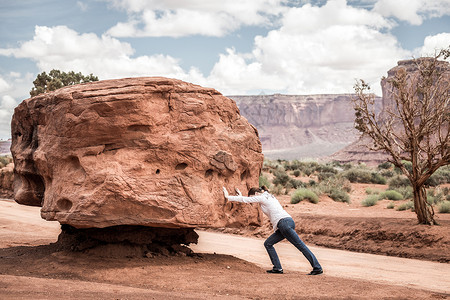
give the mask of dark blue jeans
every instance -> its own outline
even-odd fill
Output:
[[[295,230],[295,223],[292,218],[288,217],[280,220],[277,225],[278,229],[270,236],[267,239],[264,243],[264,245],[268,253],[274,268],[278,269],[282,269],[278,256],[273,245],[281,241],[285,238],[299,250],[307,259],[311,265],[315,270],[322,268],[315,256],[303,242],[298,235]]]

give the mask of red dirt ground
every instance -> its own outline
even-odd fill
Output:
[[[264,270],[254,264],[229,256],[214,254],[204,254],[196,256],[157,256],[150,258],[105,257],[85,253],[61,251],[52,243],[56,241],[59,230],[57,224],[40,220],[38,207],[17,206],[14,202],[1,200],[0,217],[0,299],[74,299],[287,299],[450,299],[450,295],[398,286],[334,277],[325,274],[320,276],[307,276],[298,272],[291,272],[278,276],[266,274]],[[437,214],[441,226],[429,226],[417,225],[415,214],[410,211],[397,211],[385,208],[389,201],[381,201],[374,207],[363,207],[360,202],[365,198],[365,188],[369,185],[355,184],[351,196],[352,204],[338,203],[324,196],[318,204],[303,202],[295,205],[289,204],[289,196],[279,196],[279,200],[296,221],[299,234],[306,243],[335,248],[437,261],[448,263],[450,259],[450,214]],[[223,229],[224,232],[231,232],[251,236],[266,237],[272,232],[267,221],[261,228]]]

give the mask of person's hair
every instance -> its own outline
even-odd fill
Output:
[[[257,192],[261,192],[268,191],[267,187],[263,185],[264,186],[258,187],[254,187],[250,188],[249,193],[248,191],[248,196],[256,195],[254,194]]]

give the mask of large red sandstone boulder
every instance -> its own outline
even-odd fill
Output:
[[[235,186],[244,192],[253,186],[257,186],[263,157],[257,131],[239,112],[235,102],[215,90],[177,80],[162,78],[130,78],[95,82],[67,87],[25,100],[16,108],[12,121],[12,152],[15,164],[15,200],[20,204],[42,206],[41,215],[45,220],[54,220],[79,228],[95,227],[100,228],[118,225],[139,225],[155,227],[179,228],[235,226],[260,223],[262,214],[256,205],[243,205],[227,203],[222,194],[222,185],[233,191]]]

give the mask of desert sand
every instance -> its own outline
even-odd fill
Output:
[[[265,269],[271,267],[261,239],[240,230],[241,236],[209,231],[197,230],[200,236],[199,243],[191,246],[197,255],[189,256],[157,256],[150,258],[122,257],[111,254],[98,255],[80,252],[60,251],[55,245],[60,229],[59,223],[46,221],[40,218],[40,208],[19,205],[10,199],[1,199],[0,207],[0,299],[199,299],[393,299],[449,299],[450,284],[449,279],[450,265],[446,263],[359,253],[318,247],[308,244],[324,266],[325,274],[318,276],[305,276],[310,269],[305,260],[290,244],[283,242],[276,246],[285,269],[285,275],[266,274]],[[301,208],[306,213],[316,210],[315,215],[328,204],[312,206],[306,203]],[[341,204],[341,214],[355,212],[352,207]],[[407,219],[413,216],[407,213]],[[259,234],[263,234],[264,226]]]

